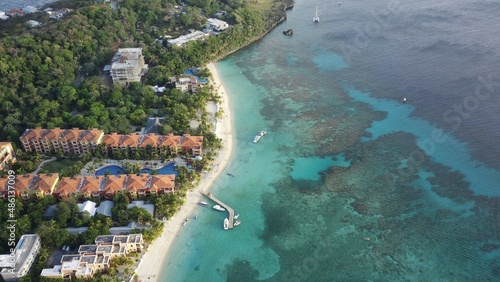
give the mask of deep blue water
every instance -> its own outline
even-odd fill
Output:
[[[197,206],[199,218],[183,228],[164,267],[164,281],[500,281],[500,145],[500,72],[500,22],[497,17],[500,11],[500,3],[496,1],[377,1],[359,0],[336,2],[299,0],[288,14],[288,19],[260,41],[216,64],[229,96],[234,122],[233,136],[236,148],[230,164],[211,190],[213,194],[233,207],[240,215],[241,225],[230,231],[222,231],[222,220],[227,215]],[[253,136],[262,129],[268,132],[257,144],[252,144]],[[320,23],[312,23],[316,4],[319,8]],[[294,36],[283,36],[282,31],[293,27]]]

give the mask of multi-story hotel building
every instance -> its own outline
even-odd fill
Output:
[[[59,278],[68,279],[79,278],[86,279],[91,278],[96,274],[108,270],[111,265],[111,259],[116,257],[125,256],[132,252],[140,252],[143,248],[143,239],[142,234],[131,234],[127,235],[106,235],[98,236],[95,240],[95,245],[81,245],[78,250],[78,254],[72,255],[64,255],[61,259],[61,265],[56,265],[52,268],[43,269],[40,276],[47,278]]]
[[[36,128],[34,129],[27,129],[20,138],[23,148],[26,152],[49,153],[61,151],[64,153],[72,153],[78,155],[91,152],[95,150],[98,144],[100,144],[104,135],[103,131],[98,129],[82,130],[78,128],[68,129],[63,129],[59,128],[49,129]]]
[[[64,177],[60,179],[56,173],[50,174],[40,174],[36,175],[30,174],[18,176],[12,186],[17,196],[26,200],[40,197],[53,196],[59,199],[74,197],[90,199],[100,199],[104,198],[111,199],[118,193],[125,193],[134,199],[141,197],[160,194],[174,193],[175,189],[175,174],[158,175],[140,174],[109,176],[84,176]],[[8,178],[4,177],[0,179],[0,194],[3,198],[7,197]]]
[[[118,83],[125,86],[132,82],[140,82],[141,78],[148,70],[148,66],[145,62],[144,58],[142,54],[142,48],[120,48],[113,58],[110,66],[105,67],[105,71],[109,69],[112,79],[114,83]]]
[[[119,151],[125,152],[133,154],[138,150],[147,150],[151,149],[151,153],[168,153],[172,155],[176,155],[180,152],[194,157],[203,155],[203,136],[192,136],[188,134],[181,136],[174,136],[173,134],[163,135],[158,135],[151,133],[146,135],[136,134],[129,134],[125,135],[116,133],[104,134],[102,130],[94,129],[88,130],[84,130],[76,128],[70,129],[62,129],[58,128],[50,129],[34,128],[36,129],[27,129],[20,138],[23,148],[26,152],[51,153],[61,151],[64,153],[72,153],[78,155],[95,151],[100,144],[106,145],[102,147],[103,152],[117,153]]]
[[[11,142],[0,142],[0,170],[4,169],[9,164],[9,160],[12,164],[16,162],[16,158],[15,153],[13,149],[12,144]]]
[[[15,248],[15,252],[10,254],[0,255],[0,261],[1,275],[4,281],[8,282],[13,281],[18,281],[27,274],[40,250],[41,246],[41,242],[40,237],[36,234],[26,234],[21,236]]]

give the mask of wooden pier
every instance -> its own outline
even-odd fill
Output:
[[[234,211],[232,208],[216,198],[210,193],[201,192],[201,194],[202,194],[216,203],[228,211],[229,215],[228,221],[229,220],[228,228],[231,229],[234,227]]]

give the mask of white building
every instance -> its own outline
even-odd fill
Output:
[[[36,27],[41,26],[41,23],[37,21],[33,20],[29,20],[25,23],[29,26],[33,28]]]
[[[83,203],[79,203],[77,204],[79,208],[79,212],[82,213],[86,211],[90,214],[91,218],[92,217],[96,214],[97,207],[96,209],[96,203],[88,200]]]
[[[145,62],[142,53],[142,48],[120,48],[112,60],[112,64],[105,66],[104,71],[109,71],[114,83],[118,83],[125,86],[132,82],[140,82],[141,78],[148,70],[148,66]]]
[[[110,217],[112,216],[112,212],[111,211],[114,206],[114,202],[112,201],[106,200],[102,202],[101,202],[98,208],[97,209],[96,213],[99,214],[106,215],[104,216]]]
[[[194,31],[192,33],[178,37],[179,38],[167,40],[168,44],[171,45],[175,45],[179,47],[180,47],[184,46],[187,42],[197,40],[202,40],[209,36],[210,35],[201,31]]]
[[[25,6],[27,7],[23,7],[22,10],[23,11],[27,14],[32,13],[38,12],[38,9],[36,7],[32,6]]]
[[[5,13],[6,12],[0,11],[0,18],[1,20],[5,20],[9,18]]]
[[[52,268],[43,269],[40,276],[47,278],[55,278],[72,279],[76,278],[83,279],[90,279],[96,274],[108,270],[111,266],[111,258],[123,257],[132,252],[140,252],[144,247],[142,234],[130,234],[128,235],[103,235],[96,237],[94,245],[81,245],[78,250],[78,254],[72,255],[66,255],[62,256],[60,265],[56,265]]]
[[[132,201],[131,203],[127,205],[127,209],[132,209],[130,208],[137,207],[142,208],[149,212],[150,214],[154,216],[154,205],[152,204],[145,204],[144,201]]]
[[[22,236],[21,236],[15,248],[15,253],[11,254],[4,255],[0,255],[0,267],[2,268],[1,275],[4,281],[8,282],[12,281],[16,281],[23,277],[27,274],[40,250],[41,246],[41,242],[40,237],[36,234],[27,234]]]
[[[222,31],[228,28],[229,26],[227,22],[217,19],[213,18],[209,18],[208,20],[207,18],[207,28],[216,31]]]

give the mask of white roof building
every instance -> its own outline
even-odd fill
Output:
[[[140,82],[142,76],[147,72],[148,66],[145,62],[142,53],[142,48],[120,48],[112,60],[111,66],[105,66],[105,71],[109,69],[112,78],[114,83],[118,83],[125,86],[132,82]]]
[[[0,11],[0,20],[5,20],[9,18],[5,13],[4,11]]]
[[[112,216],[112,215],[111,211],[114,206],[114,202],[112,201],[106,200],[102,202],[101,203],[97,209],[97,213],[100,214],[110,217]]]
[[[210,35],[201,31],[194,31],[192,33],[178,37],[179,38],[167,40],[168,44],[171,45],[175,45],[180,47],[184,46],[187,42],[197,40],[202,40],[209,36]]]
[[[27,7],[23,7],[22,10],[23,11],[28,14],[29,13],[33,13],[38,12],[38,9],[36,7],[32,6],[25,6]]]
[[[41,242],[40,237],[36,234],[24,234],[19,240],[15,248],[15,252],[13,254],[0,255],[0,267],[2,268],[1,275],[4,281],[8,282],[13,281],[17,281],[26,275],[31,267],[41,247]]]
[[[163,93],[166,89],[167,88],[163,86],[161,87],[160,87],[156,85],[151,87],[153,88],[153,89],[155,93]]]
[[[97,209],[96,207],[96,203],[88,200],[83,203],[81,203],[77,204],[79,208],[79,212],[81,212],[81,213],[86,211],[93,217],[95,214]]]
[[[28,20],[26,23],[31,27],[36,27],[41,26],[41,23],[37,21],[33,20]]]
[[[134,207],[144,208],[145,209],[152,215],[154,215],[154,205],[152,204],[144,204],[144,201],[132,201],[128,206],[127,204],[127,209],[130,209]]]
[[[208,20],[207,18],[207,27],[208,29],[212,29],[216,31],[222,31],[228,28],[229,26],[227,22],[217,19],[213,18],[209,18]]]

